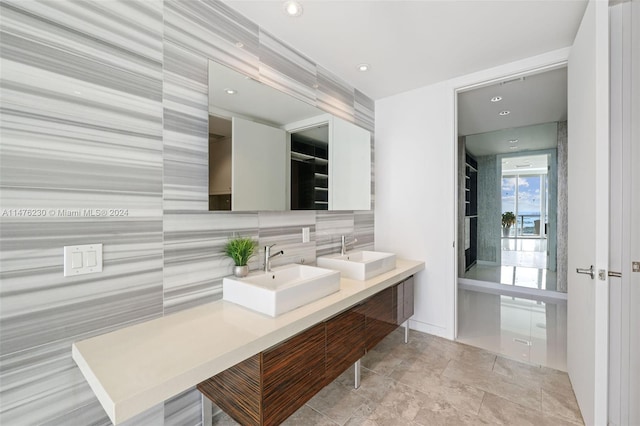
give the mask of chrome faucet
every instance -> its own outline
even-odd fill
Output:
[[[343,256],[347,254],[347,247],[352,245],[356,243],[358,241],[357,238],[354,238],[353,241],[347,243],[346,241],[346,237],[345,235],[341,235],[341,255]]]
[[[270,272],[271,270],[270,259],[274,257],[279,255],[283,255],[285,253],[281,250],[273,254],[271,254],[271,248],[276,244],[271,244],[273,245],[265,246],[264,249],[264,272]]]

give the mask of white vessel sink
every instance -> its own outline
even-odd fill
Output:
[[[395,269],[396,265],[396,254],[371,251],[354,251],[344,255],[336,254],[327,256],[319,257],[317,261],[318,266],[330,269],[334,269],[340,271],[343,277],[362,281],[370,279],[385,272]]]
[[[274,317],[339,291],[340,287],[340,272],[311,266],[294,264],[275,268],[270,272],[254,272],[243,278],[227,277],[223,278],[223,299],[240,305],[252,310],[266,314]]]

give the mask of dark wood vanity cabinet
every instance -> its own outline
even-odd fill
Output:
[[[262,353],[262,413],[264,425],[276,425],[281,423],[325,386],[325,324],[319,324]]]
[[[304,331],[277,345],[247,359],[199,384],[197,389],[211,400],[230,416],[243,425],[276,425],[281,423],[325,386],[325,324],[321,323]]]
[[[365,354],[365,314],[361,304],[326,321],[326,370],[325,383],[328,384],[336,378]]]
[[[413,276],[400,283],[379,292],[361,303],[274,346],[245,360],[199,384],[197,388],[224,411],[242,425],[278,425],[301,407],[319,391],[345,371],[398,326],[413,314]]]
[[[262,353],[259,353],[208,379],[198,384],[197,388],[202,394],[215,403],[224,411],[242,425],[262,425],[262,386],[261,367]]]
[[[366,349],[370,350],[376,345],[397,327],[396,320],[397,299],[395,295],[395,286],[381,291],[365,301],[363,308],[365,315],[365,329]]]

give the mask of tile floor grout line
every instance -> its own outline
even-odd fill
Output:
[[[476,414],[478,417],[480,414],[480,412],[484,403],[485,398],[487,393],[486,391],[483,391],[483,395],[481,403]]]

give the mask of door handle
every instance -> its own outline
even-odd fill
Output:
[[[583,268],[576,268],[576,273],[589,275],[591,279],[594,279],[595,277],[595,273],[593,265],[591,265],[589,269]]]

